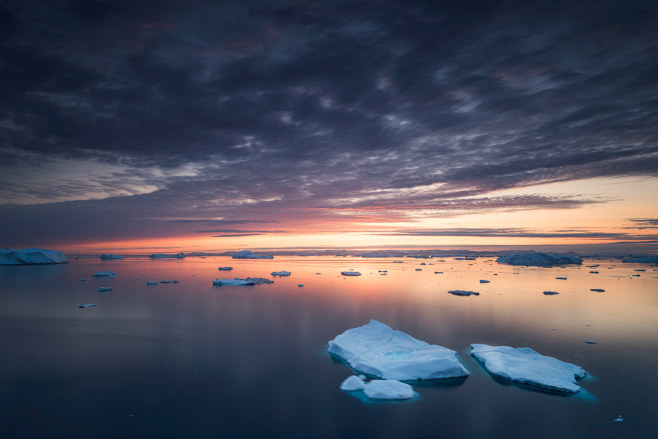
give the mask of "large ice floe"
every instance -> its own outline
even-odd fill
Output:
[[[493,346],[482,344],[471,344],[471,355],[481,362],[491,375],[497,378],[535,387],[545,391],[563,393],[575,393],[581,389],[575,380],[584,378],[587,374],[585,370],[576,365],[562,361],[552,357],[542,355],[527,347],[517,348],[506,346]]]
[[[536,253],[520,253],[518,254],[512,254],[501,256],[495,261],[498,263],[512,265],[535,266],[550,267],[555,265],[578,264],[582,264],[582,259],[575,256],[558,254]]]
[[[247,250],[243,250],[232,255],[233,260],[234,259],[273,259],[273,255],[265,255],[257,254],[251,251]]]
[[[37,248],[28,248],[24,249],[0,249],[0,265],[22,265],[45,264],[52,264],[69,263],[68,259],[59,251]]]
[[[238,278],[230,279],[216,279],[211,282],[215,286],[224,286],[222,285],[231,286],[243,286],[263,284],[265,283],[270,284],[274,282],[268,279],[260,278],[256,278],[250,277],[243,279]]]
[[[422,380],[456,378],[467,377],[469,373],[456,358],[456,351],[440,346],[429,344],[372,319],[369,323],[357,328],[350,329],[339,335],[327,344],[329,353],[343,359],[355,370],[373,377],[396,380]]]

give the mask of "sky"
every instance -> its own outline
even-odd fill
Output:
[[[112,251],[127,254],[158,250],[217,251],[245,249],[336,248],[562,247],[644,253],[658,252],[658,2],[650,1],[329,1],[37,1],[25,0],[0,6],[0,248],[46,247],[72,252]]]

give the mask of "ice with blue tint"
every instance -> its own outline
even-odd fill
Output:
[[[465,377],[470,374],[457,359],[457,353],[453,350],[441,346],[429,344],[372,319],[369,323],[357,328],[350,329],[339,335],[327,344],[329,353],[343,359],[354,369],[365,374],[379,378],[399,380],[440,379]]]
[[[22,265],[45,264],[54,264],[69,263],[68,259],[59,251],[37,248],[28,248],[24,249],[0,249],[0,265]]]
[[[273,255],[260,255],[248,250],[243,250],[232,255],[232,258],[237,259],[273,259]]]
[[[116,274],[114,272],[110,271],[100,271],[93,274],[92,275],[92,276],[97,277],[105,277],[112,278],[116,277]]]
[[[361,276],[361,274],[360,272],[352,271],[342,271],[341,274],[345,276]]]
[[[114,254],[101,254],[100,259],[105,260],[120,260],[125,259],[123,258],[125,257]]]
[[[411,385],[395,380],[372,380],[365,385],[364,393],[369,398],[375,400],[402,400],[411,399],[417,397],[417,394]]]
[[[180,252],[176,254],[151,254],[148,258],[155,259],[159,259],[174,258],[181,259],[187,257],[181,252]]]
[[[523,384],[554,392],[569,393],[577,392],[582,389],[575,380],[584,378],[587,374],[585,370],[576,365],[562,361],[552,357],[541,355],[529,347],[515,348],[507,346],[493,346],[482,344],[471,344],[471,355],[481,362],[490,374],[498,378]]]
[[[498,263],[512,265],[537,266],[550,267],[555,265],[578,264],[582,264],[582,259],[575,256],[559,254],[550,254],[538,252],[534,252],[532,253],[524,253],[512,254],[501,256],[495,261]]]
[[[291,275],[291,272],[287,271],[276,271],[271,273],[271,275],[275,277],[278,276],[280,277],[289,276]]]
[[[211,282],[215,286],[245,286],[263,284],[265,283],[270,284],[274,282],[268,279],[260,278],[255,278],[249,277],[251,278],[239,279],[241,278],[227,279],[216,279]]]

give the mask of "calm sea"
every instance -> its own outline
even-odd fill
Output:
[[[658,272],[656,268],[607,260],[586,260],[583,266],[544,268],[503,266],[483,257],[476,260],[325,257],[277,257],[272,260],[234,260],[227,257],[187,258],[183,260],[152,260],[134,257],[115,262],[84,257],[62,266],[0,266],[0,438],[15,438],[597,438],[658,438]],[[344,331],[366,323],[374,318],[424,341],[455,349],[472,375],[462,382],[413,384],[421,398],[407,403],[366,403],[338,389],[351,370],[328,356],[325,343]],[[469,354],[470,343],[531,347],[540,353],[582,366],[592,377],[582,382],[583,391],[571,397],[539,392],[493,380]],[[271,271],[292,271],[292,275],[270,285],[212,287],[212,279],[255,276],[270,278]],[[453,289],[475,290],[480,296],[460,297],[446,293]],[[90,275],[103,269],[116,272],[116,279],[99,279]],[[361,271],[361,277],[343,277],[339,272],[350,269]],[[179,280],[148,287],[147,281]],[[218,272],[218,266],[234,266],[231,272]],[[101,285],[115,288],[109,292],[96,292]],[[560,295],[543,296],[545,290],[558,291]],[[78,306],[89,302],[98,306],[82,309]],[[621,413],[624,423],[612,422]]]

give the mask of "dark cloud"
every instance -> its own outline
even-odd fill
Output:
[[[402,230],[376,234],[391,236],[442,236],[447,237],[451,236],[462,237],[507,237],[530,238],[559,238],[563,239],[576,238],[604,239],[605,240],[630,240],[627,242],[648,242],[652,240],[658,239],[658,234],[644,235],[633,235],[625,233],[586,231],[566,230],[551,232],[541,232],[528,229],[518,228],[448,228],[444,229],[420,230]]]
[[[562,197],[488,197],[493,190],[597,177],[658,175],[658,9],[653,1],[574,2],[570,1],[293,1],[285,2],[65,1],[26,0],[0,7],[0,187],[0,201],[6,214],[0,223],[17,227],[25,218],[26,230],[36,229],[42,215],[50,217],[66,237],[101,233],[99,223],[109,222],[103,232],[138,236],[137,226],[115,227],[124,219],[142,223],[141,233],[162,234],[190,231],[193,224],[226,225],[266,222],[242,218],[273,218],[281,224],[334,215],[329,209],[352,209],[359,211],[430,209],[446,216],[482,209],[571,208],[602,201]],[[419,196],[404,190],[437,185]],[[65,216],[75,217],[76,230],[66,230]],[[16,205],[47,203],[31,209]],[[84,174],[66,171],[88,167]]]

